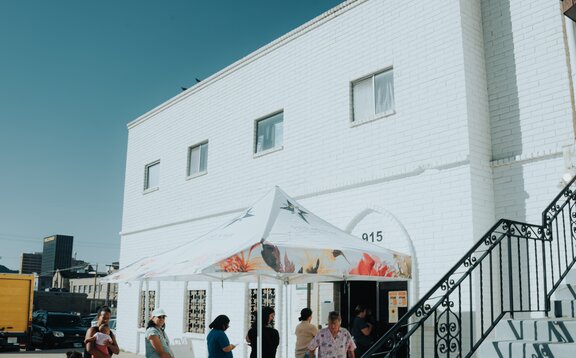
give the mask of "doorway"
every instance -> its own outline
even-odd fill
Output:
[[[408,310],[408,281],[389,281],[385,282],[363,281],[352,281],[350,282],[341,282],[339,287],[340,299],[340,306],[342,318],[342,326],[350,330],[352,321],[354,317],[354,310],[357,305],[362,305],[371,311],[371,317],[367,316],[368,321],[372,320],[375,328],[372,334],[372,339],[374,343],[391,328]]]

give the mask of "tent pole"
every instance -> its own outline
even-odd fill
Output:
[[[288,342],[289,336],[289,328],[290,304],[290,292],[288,291],[289,287],[287,282],[285,280],[284,283],[284,288],[285,298],[284,302],[285,310],[285,315],[284,319],[285,323],[285,357],[288,357],[288,352],[289,346]]]
[[[262,324],[263,320],[262,313],[262,293],[261,280],[261,276],[262,275],[258,274],[257,300],[257,314],[256,318],[257,322],[257,358],[262,358]]]

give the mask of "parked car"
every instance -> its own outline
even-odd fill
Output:
[[[96,322],[95,321],[97,315],[96,313],[81,317],[82,323],[87,328],[92,326],[92,322]]]
[[[34,347],[44,348],[69,347],[82,348],[84,339],[87,328],[83,326],[82,321],[79,315],[74,313],[62,312],[36,311],[33,313],[32,326],[32,343]]]

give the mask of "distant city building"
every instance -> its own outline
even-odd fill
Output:
[[[22,274],[27,274],[36,273],[40,274],[41,270],[42,262],[42,253],[22,253],[19,272]]]
[[[44,238],[41,271],[39,283],[39,290],[43,290],[46,288],[51,287],[53,276],[57,269],[67,269],[71,267],[72,261],[73,236],[61,235],[55,235]]]

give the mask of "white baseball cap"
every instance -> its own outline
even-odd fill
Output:
[[[167,316],[167,315],[164,309],[160,308],[156,308],[152,313],[152,316],[155,317],[163,316]]]

